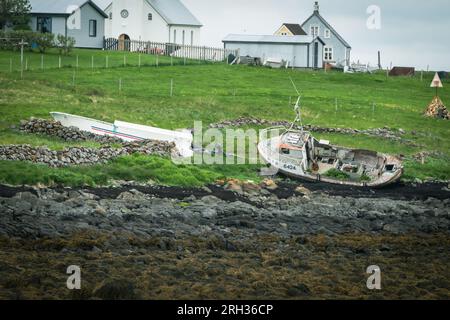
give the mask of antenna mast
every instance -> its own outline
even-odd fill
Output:
[[[296,114],[296,117],[289,130],[290,131],[293,129],[296,124],[296,123],[300,123],[301,132],[302,130],[303,132],[303,127],[301,113],[301,95],[296,86],[294,82],[291,77],[289,78],[294,88],[297,93],[298,97],[295,105],[294,110]]]

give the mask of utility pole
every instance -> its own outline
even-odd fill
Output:
[[[378,67],[380,71],[382,69],[381,62],[381,53],[382,52],[378,51]]]

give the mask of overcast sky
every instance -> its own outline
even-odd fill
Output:
[[[382,51],[382,63],[385,68],[391,64],[399,66],[414,66],[420,69],[426,69],[429,64],[431,70],[450,70],[450,0],[319,0],[321,14],[341,35],[352,47],[352,60],[359,60],[365,63],[369,62],[373,65],[377,65],[377,50]],[[284,22],[291,23],[301,23],[312,14],[315,0],[181,0],[204,25],[201,32],[201,41],[203,45],[214,46],[223,46],[221,40],[228,34],[232,33],[245,34],[273,34]],[[369,30],[365,24],[369,17],[366,11],[370,5],[377,5],[381,10],[381,30]],[[95,0],[99,2],[111,2],[107,0]]]

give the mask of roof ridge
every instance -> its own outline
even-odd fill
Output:
[[[351,47],[347,41],[333,28],[319,12],[316,11],[306,19],[301,26],[303,27],[313,16],[316,16],[328,27],[347,48],[351,48]]]

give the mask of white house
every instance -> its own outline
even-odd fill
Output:
[[[199,45],[200,41],[200,30],[202,25],[197,19],[183,4],[180,0],[114,0],[106,7],[105,12],[108,17],[105,23],[105,37],[123,40],[131,40],[150,41],[164,43],[172,43],[190,45]]]
[[[229,35],[222,40],[226,49],[240,50],[240,56],[247,56],[258,57],[264,60],[270,58],[286,60],[290,66],[301,68],[322,68],[325,63],[333,63],[345,65],[349,65],[351,47],[335,29],[319,14],[319,3],[315,1],[313,14],[304,21],[301,25],[284,23],[273,35]]]
[[[59,34],[75,38],[76,42],[75,46],[83,48],[102,48],[104,37],[104,25],[106,14],[93,1],[87,0],[30,0],[31,12],[30,26],[33,31],[47,33]]]
[[[307,35],[299,35],[293,36],[285,35],[281,36],[275,35],[265,35],[261,36],[255,35],[236,35],[230,34],[223,41],[226,49],[233,50],[239,50],[240,56],[260,57],[264,62],[268,59],[284,60],[288,62],[290,66],[298,68],[321,68],[323,64],[323,55],[324,41],[319,37],[314,37]]]
[[[330,63],[338,63],[344,65],[348,65],[350,60],[351,47],[344,39],[322,16],[319,11],[319,3],[316,1],[314,5],[314,11],[312,15],[305,20],[301,26],[309,35],[321,37],[325,42],[324,53],[324,61]]]

